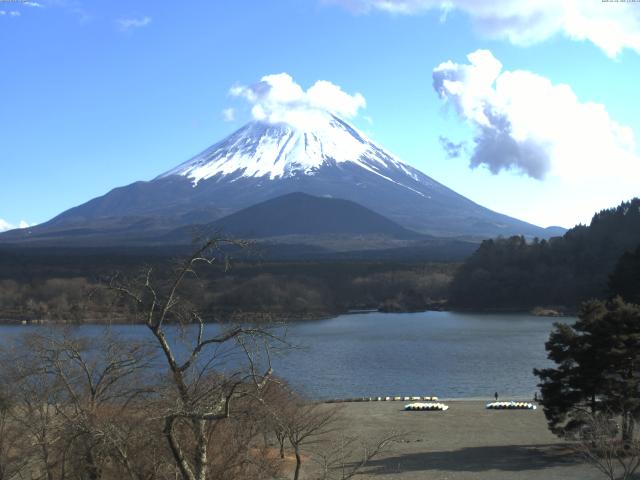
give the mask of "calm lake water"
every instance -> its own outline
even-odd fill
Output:
[[[543,346],[556,319],[517,314],[475,314],[448,312],[430,312],[406,314],[385,314],[375,312],[340,316],[332,319],[296,323],[287,327],[287,338],[296,348],[274,356],[273,365],[276,374],[289,380],[291,384],[311,397],[320,399],[362,396],[411,395],[436,395],[442,398],[461,397],[490,397],[497,390],[501,397],[533,397],[537,382],[531,369],[550,365]],[[114,326],[114,330],[126,337],[143,338],[150,334],[142,326]],[[17,333],[42,327],[0,326],[0,341],[7,342]],[[83,335],[102,334],[104,326],[78,326]],[[574,322],[574,318],[562,318],[562,322]],[[212,332],[219,327],[210,325]]]

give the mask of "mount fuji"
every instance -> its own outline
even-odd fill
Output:
[[[361,205],[407,229],[432,236],[478,238],[517,234],[544,238],[563,233],[554,229],[545,229],[484,208],[434,180],[386,151],[344,120],[330,113],[317,111],[311,120],[289,123],[251,122],[189,160],[149,181],[141,181],[111,190],[106,194],[64,212],[47,222],[31,228],[7,232],[0,236],[2,242],[67,242],[94,245],[105,244],[144,243],[145,239],[160,238],[176,229],[191,225],[205,225],[258,203],[284,195],[299,192],[318,197],[344,199]]]

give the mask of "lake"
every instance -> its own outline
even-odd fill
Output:
[[[519,314],[479,314],[450,312],[394,313],[372,312],[339,316],[335,318],[291,324],[287,329],[288,340],[298,348],[274,356],[273,363],[275,373],[312,398],[321,399],[365,396],[436,395],[442,398],[490,398],[496,390],[502,397],[533,398],[537,381],[531,369],[549,365],[544,347],[553,323],[559,319]],[[144,326],[114,326],[113,328],[125,336],[138,338],[149,335]],[[6,342],[14,334],[25,330],[44,328],[36,326],[0,326],[0,335]],[[100,334],[103,326],[77,326],[83,334]],[[562,318],[561,322],[574,322],[575,318]],[[219,328],[212,324],[211,331]]]

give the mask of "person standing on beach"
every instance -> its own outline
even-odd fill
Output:
[[[497,390],[494,394],[495,399],[496,403],[498,401],[498,397],[499,397]]]

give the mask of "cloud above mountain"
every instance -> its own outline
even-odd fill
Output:
[[[222,110],[221,114],[224,121],[227,122],[234,122],[236,119],[236,111],[235,109],[230,107],[231,108],[226,108]]]
[[[24,220],[20,221],[19,225],[17,226],[14,225],[1,218],[0,219],[0,232],[2,232],[18,228],[28,228],[30,225],[26,222]]]
[[[486,166],[494,175],[505,170],[516,171],[537,179],[543,179],[549,174],[560,177],[596,177],[602,175],[603,166],[617,173],[637,171],[639,160],[635,153],[635,142],[632,130],[611,118],[603,104],[580,101],[569,85],[553,83],[547,78],[525,70],[505,71],[501,62],[488,50],[478,50],[467,55],[468,63],[443,62],[433,70],[433,87],[443,101],[454,109],[458,116],[472,127],[474,136],[470,159],[470,167]]]
[[[373,10],[377,10],[394,14],[414,14],[429,11],[440,11],[443,21],[451,12],[460,11],[470,16],[476,29],[481,33],[492,38],[504,38],[517,45],[528,45],[541,42],[557,34],[562,34],[574,40],[587,40],[599,47],[610,57],[616,57],[625,47],[640,53],[640,9],[634,2],[619,2],[602,0],[539,0],[532,2],[517,0],[497,0],[491,1],[463,0],[321,0],[325,3],[342,5],[353,11],[364,13]]]
[[[238,85],[231,88],[230,95],[245,99],[251,106],[251,114],[254,119],[274,123],[282,122],[297,124],[312,122],[317,113],[328,111],[344,118],[354,118],[360,110],[366,107],[366,101],[361,93],[348,94],[339,86],[325,80],[319,80],[305,91],[288,73],[265,75],[260,81],[250,86]]]

